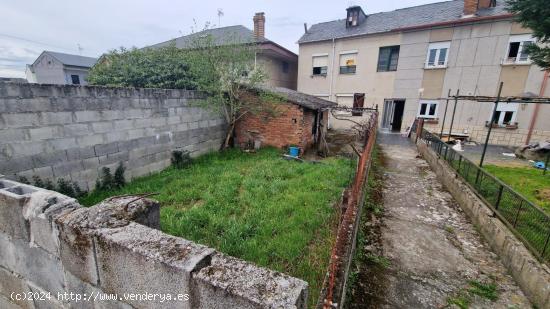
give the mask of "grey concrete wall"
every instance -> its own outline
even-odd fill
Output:
[[[436,174],[438,178],[468,215],[492,248],[497,253],[501,260],[532,303],[541,308],[550,308],[550,269],[545,265],[539,262],[528,250],[498,218],[492,216],[492,212],[456,174],[447,164],[444,160],[439,159],[435,153],[423,142],[419,140],[417,146],[418,150]]]
[[[127,167],[126,178],[133,178],[161,170],[170,164],[171,152],[175,150],[187,150],[193,156],[215,150],[221,145],[225,130],[225,123],[221,117],[202,108],[194,107],[192,103],[198,101],[198,94],[190,91],[176,90],[116,88],[81,86],[0,83],[0,173],[13,180],[25,175],[30,181],[34,175],[53,180],[60,178],[77,182],[84,189],[92,189],[102,167],[116,168],[120,161]]]
[[[0,179],[0,308],[305,308],[307,301],[307,283],[280,273],[259,267],[247,262],[221,254],[213,249],[159,231],[159,204],[155,201],[128,196],[108,199],[98,205],[87,208],[81,207],[75,200],[55,192]],[[166,301],[169,293],[172,300]]]

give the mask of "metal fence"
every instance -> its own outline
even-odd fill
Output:
[[[550,217],[541,209],[498,179],[493,176],[459,153],[452,149],[452,145],[448,145],[431,132],[423,129],[421,134],[421,138],[430,147],[455,170],[476,193],[493,211],[495,216],[497,217],[513,231],[524,243],[527,247],[533,253],[543,262],[550,264]]]

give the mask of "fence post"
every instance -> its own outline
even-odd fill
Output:
[[[419,137],[422,133],[423,129],[424,119],[420,118],[421,119],[417,119],[416,136],[415,141],[415,143],[416,145]]]
[[[499,192],[498,191],[497,199],[495,205],[495,212],[493,213],[493,217],[496,216],[496,211],[498,210],[502,196],[503,192],[504,186],[500,185]]]
[[[513,227],[516,228],[517,223],[519,216],[520,213],[523,205],[523,200],[521,200],[520,203],[520,205],[516,214],[516,216],[514,220]]]
[[[547,248],[550,241],[550,230],[549,230],[547,239],[546,239],[544,247],[541,254],[542,258],[544,259],[546,251]]]
[[[550,151],[549,151],[546,158],[543,172],[543,175],[546,175],[546,172],[548,168],[548,164],[550,159]]]

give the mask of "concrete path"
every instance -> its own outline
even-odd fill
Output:
[[[437,180],[435,175],[424,160],[419,158],[415,146],[407,139],[395,134],[379,135],[379,145],[384,156],[385,168],[383,197],[384,209],[378,232],[378,249],[381,256],[374,257],[385,266],[371,276],[373,281],[367,285],[375,292],[368,304],[353,304],[352,308],[458,308],[453,303],[459,303],[470,308],[531,308],[530,304],[512,278],[498,259],[478,233],[465,214]],[[495,291],[491,291],[491,284],[496,285]],[[495,301],[488,299],[497,296]]]

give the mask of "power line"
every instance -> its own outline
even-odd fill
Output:
[[[6,37],[14,39],[28,42],[41,45],[46,46],[52,47],[69,51],[73,51],[73,49],[68,48],[54,45],[47,43],[42,42],[18,36],[11,35],[2,33],[0,33],[0,36]]]

